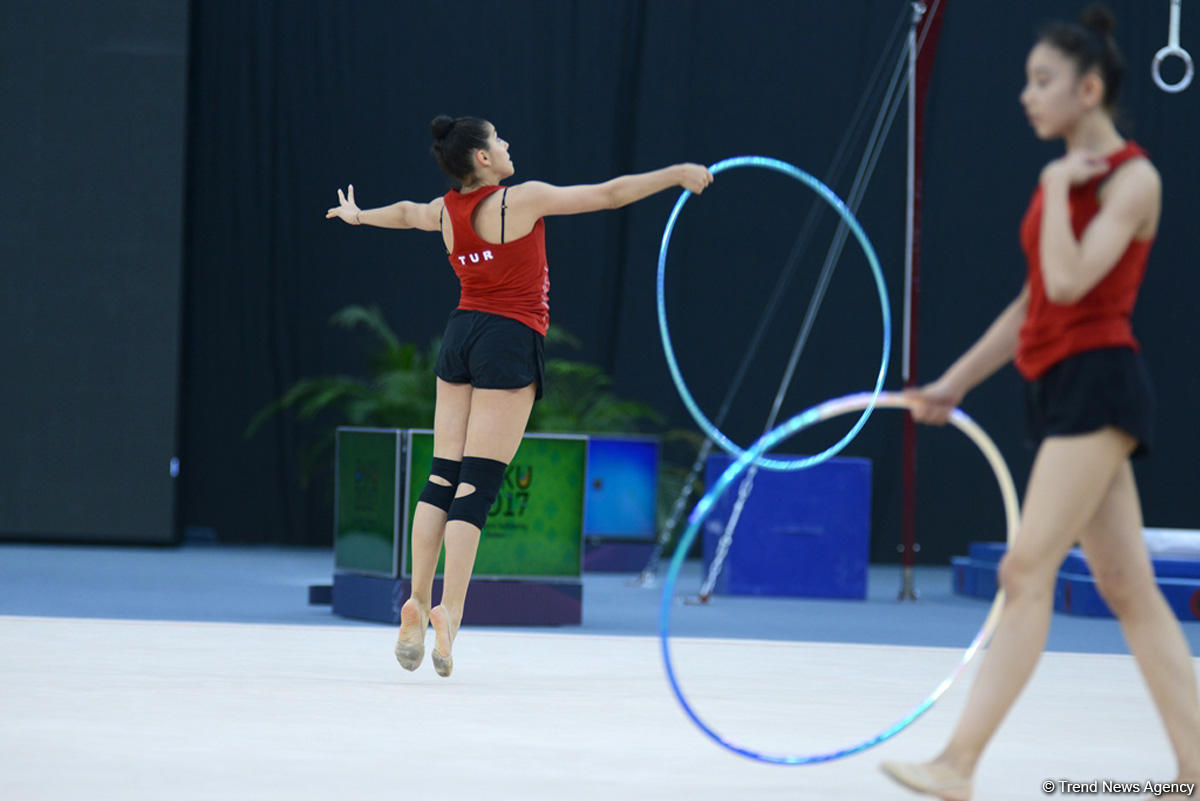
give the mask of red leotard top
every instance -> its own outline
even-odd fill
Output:
[[[514,319],[545,335],[549,325],[548,304],[549,284],[545,242],[544,220],[539,218],[530,233],[514,241],[497,244],[486,242],[476,232],[471,222],[474,210],[487,197],[504,186],[484,186],[465,195],[453,189],[444,196],[445,209],[453,231],[454,251],[449,254],[449,261],[460,281],[461,291],[458,309],[486,312]]]
[[[1035,380],[1063,359],[1087,350],[1119,346],[1140,347],[1133,333],[1130,319],[1144,274],[1153,239],[1144,241],[1133,240],[1109,272],[1083,297],[1073,304],[1061,305],[1050,302],[1046,296],[1040,257],[1040,233],[1044,194],[1039,184],[1021,224],[1020,239],[1028,264],[1029,305],[1026,319],[1020,330],[1015,365],[1026,380]],[[1119,166],[1129,160],[1147,155],[1138,145],[1130,141],[1120,150],[1108,157],[1108,170],[1085,184],[1071,188],[1069,194],[1070,219],[1074,234],[1078,240],[1100,209],[1098,194],[1101,183]]]

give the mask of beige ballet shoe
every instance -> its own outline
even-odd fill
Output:
[[[411,599],[406,601],[401,610],[401,631],[394,649],[396,659],[403,668],[413,672],[423,662],[425,634],[429,623],[429,614],[423,610]],[[415,639],[404,638],[404,627],[417,630],[418,634]]]
[[[439,605],[431,610],[429,618],[434,629],[436,637],[431,656],[435,670],[439,676],[450,677],[453,667],[453,658],[448,647],[444,653],[437,647],[444,639],[448,646],[452,644],[457,631],[451,631],[451,623],[450,614],[443,606]]]
[[[954,775],[947,769],[923,763],[884,762],[880,765],[883,772],[898,783],[913,791],[933,796],[946,801],[969,801],[972,789],[970,779]]]

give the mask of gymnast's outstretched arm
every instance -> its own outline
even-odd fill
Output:
[[[597,184],[561,187],[538,181],[529,181],[513,186],[508,193],[508,204],[523,209],[526,214],[534,218],[555,215],[571,215],[606,209],[619,208],[670,188],[678,186],[698,194],[712,182],[713,176],[706,167],[696,164],[678,164],[650,172],[622,176]]]
[[[442,198],[436,198],[427,203],[418,203],[410,201],[401,201],[382,207],[367,209],[360,209],[355,202],[353,185],[351,183],[345,193],[339,188],[338,193],[339,205],[328,209],[326,219],[339,218],[350,225],[369,225],[377,227],[400,229],[416,229],[428,231],[439,231],[439,215],[444,204]]]

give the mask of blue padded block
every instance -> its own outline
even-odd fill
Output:
[[[1066,588],[1062,606],[1055,606],[1061,611],[1079,615],[1113,617],[1112,613],[1100,594],[1092,576],[1081,574],[1060,574],[1060,579],[1065,580]],[[1193,578],[1160,578],[1156,581],[1169,607],[1180,621],[1200,620],[1200,581]]]
[[[953,570],[954,593],[966,596],[977,597],[976,582],[977,572],[972,561],[965,557],[953,557],[951,561]]]
[[[760,471],[755,478],[753,490],[740,518],[725,565],[714,592],[731,594],[866,599],[870,528],[871,460],[856,458],[837,458],[800,471]],[[740,480],[733,483],[713,508],[703,527],[703,556],[707,570],[737,497]],[[733,460],[728,454],[713,454],[707,460],[706,483],[710,488]]]
[[[1111,612],[1097,588],[1080,550],[1076,548],[1069,553],[1058,573],[1053,604],[1056,611],[1077,615],[1112,617]],[[1158,585],[1175,616],[1182,621],[1200,620],[1200,560],[1173,557],[1152,558]],[[969,549],[970,557],[952,558],[954,590],[957,594],[985,599],[993,597],[996,591],[999,554],[1003,555],[1003,545],[998,543],[972,543]]]
[[[1089,575],[1090,571],[1080,549],[1076,547],[1071,549],[1065,558],[1060,568],[1060,572],[1074,574]]]
[[[974,563],[975,579],[975,596],[988,599],[995,596],[998,590],[998,562]]]
[[[1154,573],[1159,578],[1200,578],[1200,560],[1184,558],[1155,556],[1151,554]],[[1082,550],[1076,547],[1071,549],[1067,556],[1061,569],[1064,572],[1091,575]]]
[[[1181,621],[1200,620],[1200,580],[1192,578],[1158,578],[1158,584],[1168,604]]]
[[[1071,572],[1060,572],[1059,577],[1060,590],[1055,593],[1055,610],[1072,614],[1105,617],[1113,616],[1097,589],[1094,580],[1090,575]]]
[[[1000,542],[974,542],[969,545],[968,556],[972,561],[979,562],[998,563],[1005,553],[1007,548],[1006,543]]]
[[[1152,562],[1155,575],[1160,578],[1187,578],[1200,579],[1200,561],[1194,559],[1165,557],[1153,557]]]

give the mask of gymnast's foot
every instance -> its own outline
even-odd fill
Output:
[[[971,775],[963,773],[948,763],[939,759],[927,763],[883,762],[881,768],[885,774],[910,790],[932,796],[945,801],[969,801],[971,794]]]
[[[435,631],[435,643],[432,653],[432,659],[436,672],[443,677],[450,677],[453,667],[453,660],[451,652],[452,645],[458,629],[458,621],[455,621],[450,611],[444,605],[438,605],[431,610],[429,619]]]
[[[401,611],[401,626],[395,649],[395,655],[401,666],[407,670],[412,671],[419,667],[423,659],[425,634],[429,620],[429,612],[421,607],[415,599],[410,598],[403,605]]]

